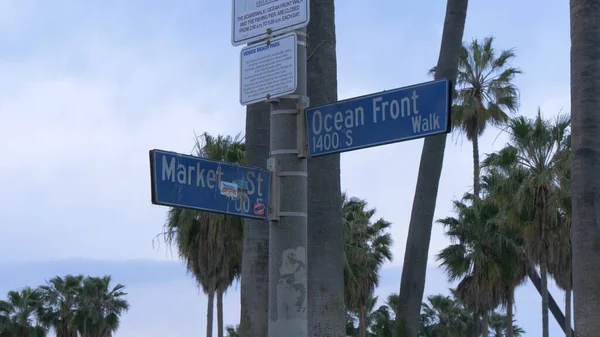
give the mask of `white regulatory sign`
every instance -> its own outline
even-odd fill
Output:
[[[280,35],[306,26],[309,21],[309,4],[310,0],[233,0],[232,23],[232,44],[235,46],[246,43],[250,43],[262,40],[268,37],[267,31],[270,29],[270,35]]]
[[[241,62],[240,89],[240,101],[242,105],[255,103],[267,100],[267,94],[270,98],[274,98],[293,93],[297,87],[297,37],[295,32],[271,39],[269,44],[262,43],[249,46],[242,49],[240,58]]]

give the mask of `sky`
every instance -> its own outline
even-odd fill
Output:
[[[158,149],[190,154],[196,133],[235,135],[244,131],[245,108],[239,104],[239,55],[241,48],[231,46],[231,1],[177,0],[84,1],[0,0],[0,248],[0,293],[26,285],[35,286],[56,275],[68,273],[113,274],[115,281],[126,285],[132,307],[116,336],[185,336],[205,330],[206,301],[180,263],[166,247],[153,241],[164,223],[167,208],[150,204],[148,149]],[[434,0],[416,2],[343,0],[336,3],[336,18],[339,100],[429,81],[428,69],[437,63],[446,1]],[[469,4],[464,40],[494,36],[496,49],[514,48],[517,56],[513,64],[524,71],[515,81],[521,93],[520,115],[533,116],[539,107],[546,118],[570,110],[569,81],[569,25],[568,2],[554,0],[508,1],[473,1]],[[392,223],[394,260],[384,266],[379,294],[385,296],[398,288],[423,139],[342,153],[342,189],[352,196],[366,199],[378,214]],[[452,215],[452,201],[472,188],[472,144],[455,134],[448,138],[435,218]],[[516,297],[516,318],[531,337],[541,334],[541,299],[530,283],[519,288]],[[446,293],[449,285],[434,256],[449,243],[440,225],[434,224],[428,267],[426,294]],[[507,141],[506,135],[490,127],[480,141],[481,156],[499,150]],[[226,296],[225,324],[235,324],[239,318],[239,292],[235,286]],[[564,293],[552,285],[550,290],[557,302],[564,303]],[[551,317],[550,336],[561,336],[559,327]]]

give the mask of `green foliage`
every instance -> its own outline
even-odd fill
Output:
[[[473,328],[473,317],[470,311],[460,299],[456,297],[455,289],[450,289],[450,296],[440,294],[428,296],[427,300],[422,305],[419,330],[419,337],[459,337],[470,336]],[[375,310],[377,297],[370,297],[366,311],[367,337],[391,337],[395,326],[394,309],[399,296],[395,293],[391,293],[388,297],[386,302],[382,304]],[[494,311],[490,314],[489,334],[494,337],[506,337],[508,317],[504,314]],[[347,336],[355,337],[359,335],[356,316],[348,311],[347,316]],[[513,337],[519,337],[525,334],[524,330],[513,322]]]
[[[367,333],[371,312],[376,301],[372,297],[373,293],[379,282],[379,270],[384,262],[393,258],[390,248],[392,243],[391,233],[386,232],[392,224],[382,219],[372,222],[371,218],[375,215],[375,209],[368,209],[366,201],[356,198],[348,198],[344,192],[342,210],[344,233],[344,262],[345,302],[347,310],[357,317],[359,324],[359,328],[365,334]]]
[[[240,325],[238,325],[234,327],[232,326],[228,326],[226,327],[227,337],[240,337],[239,326]]]
[[[454,94],[454,103],[452,107],[452,123],[460,132],[464,132],[469,140],[482,135],[488,123],[495,125],[501,125],[508,120],[508,113],[514,113],[518,109],[519,101],[518,89],[513,85],[514,77],[522,72],[518,69],[510,66],[510,62],[515,56],[514,49],[503,50],[498,54],[493,47],[494,37],[487,37],[480,43],[476,38],[469,43],[463,43],[459,60],[459,66],[456,87]],[[432,75],[436,72],[434,67],[429,71]]]
[[[34,289],[27,287],[23,288],[18,291],[9,291],[6,301],[0,301],[0,337],[45,337],[52,328],[58,337],[110,337],[118,330],[121,314],[129,310],[129,304],[124,298],[125,294],[123,285],[119,284],[111,286],[111,276],[95,277],[89,277],[67,275],[63,277],[57,276],[49,280],[46,284]]]
[[[188,271],[195,279],[201,288],[209,297],[209,304],[216,293],[218,302],[222,299],[223,294],[228,288],[241,274],[243,234],[243,222],[241,217],[199,211],[181,208],[170,208],[162,235],[165,242],[170,246],[176,246],[179,255],[186,265]],[[238,136],[234,137],[220,135],[215,137],[205,133],[196,139],[196,156],[241,164],[245,162],[245,144]],[[208,316],[207,329],[212,331],[212,316]],[[213,308],[208,309],[211,315]]]

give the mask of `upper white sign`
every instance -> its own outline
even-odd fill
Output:
[[[246,43],[250,43],[265,39],[270,35],[280,35],[306,26],[309,21],[309,4],[310,0],[233,0],[232,27],[232,44],[235,46]]]

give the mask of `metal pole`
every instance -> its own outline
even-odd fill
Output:
[[[269,222],[269,318],[268,333],[269,337],[280,337],[284,336],[303,337],[307,336],[307,196],[307,159],[305,155],[304,142],[306,136],[304,125],[304,108],[308,105],[306,82],[306,29],[297,30],[297,89],[295,93],[271,101],[270,136],[270,156],[269,163],[275,182],[272,197],[279,198],[278,209],[274,219]]]

